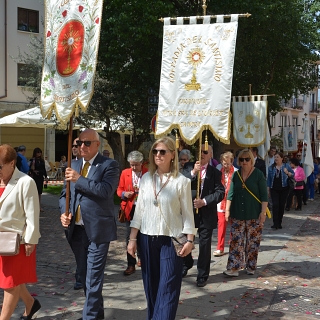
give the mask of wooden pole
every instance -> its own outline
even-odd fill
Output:
[[[71,167],[71,163],[72,155],[71,156],[72,151],[72,147],[73,139],[72,135],[73,131],[73,117],[72,115],[69,121],[69,125],[68,144],[68,151],[67,155],[68,163],[68,167]],[[70,207],[70,181],[67,181],[66,184],[66,206],[65,215],[67,216],[69,215]]]

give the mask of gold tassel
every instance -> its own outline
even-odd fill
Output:
[[[176,149],[179,149],[180,143],[180,141],[176,130]]]
[[[207,131],[206,129],[205,140],[205,151],[208,151],[208,140]]]

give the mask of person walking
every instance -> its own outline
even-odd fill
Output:
[[[29,170],[29,167],[27,159],[25,156],[26,151],[26,147],[24,145],[20,145],[18,148],[17,153],[17,166],[20,171],[26,174],[28,174]],[[19,166],[18,164],[19,162]]]
[[[286,203],[289,192],[288,176],[294,177],[294,172],[289,164],[283,164],[283,152],[278,152],[274,157],[274,164],[268,167],[268,173],[267,183],[268,191],[268,195],[271,196],[272,202],[273,225],[270,227],[275,230],[282,229],[282,222]]]
[[[214,256],[220,256],[224,255],[225,239],[227,224],[225,217],[226,201],[230,187],[232,177],[234,172],[239,170],[233,166],[234,157],[231,152],[226,152],[220,155],[220,159],[221,163],[216,167],[221,173],[221,182],[225,189],[225,195],[223,200],[217,205],[218,225],[218,230],[217,249],[213,253]]]
[[[19,171],[16,167],[16,151],[10,146],[5,144],[0,146],[0,232],[17,232],[21,237],[20,249],[18,255],[8,256],[0,256],[0,288],[4,289],[4,294],[0,320],[10,320],[20,298],[25,305],[25,312],[19,319],[32,319],[33,315],[41,308],[41,304],[37,299],[33,298],[26,287],[26,283],[33,283],[37,282],[36,266],[36,246],[40,238],[39,223],[39,203],[37,189],[35,181],[25,174]]]
[[[194,209],[194,213],[195,225],[198,229],[199,239],[199,253],[197,265],[198,274],[196,283],[198,287],[204,287],[207,283],[210,271],[211,253],[211,244],[213,229],[217,228],[217,205],[224,197],[225,193],[225,189],[221,181],[221,172],[211,165],[210,165],[213,154],[212,148],[209,144],[208,150],[205,150],[205,145],[201,145],[201,160],[194,163],[190,162],[185,164],[183,174],[192,181],[191,184]],[[183,277],[187,275],[189,269],[192,268],[194,261],[190,253],[184,259],[184,265],[182,275]],[[199,198],[196,198],[197,190],[198,171],[200,174],[200,191]]]
[[[130,168],[123,170],[121,174],[119,184],[117,190],[117,195],[121,198],[121,202],[120,207],[124,210],[126,218],[126,222],[127,234],[126,233],[127,246],[129,242],[130,230],[130,222],[134,216],[135,208],[139,193],[140,182],[142,177],[148,170],[142,166],[143,160],[143,154],[138,151],[133,151],[128,154],[127,159],[130,165]],[[135,271],[135,267],[136,263],[140,268],[141,266],[139,244],[139,232],[137,238],[137,250],[138,264],[136,258],[127,253],[127,267],[124,273],[125,276],[132,275]]]
[[[258,169],[254,167],[254,158],[252,152],[248,149],[244,149],[239,153],[238,162],[240,170],[234,173],[232,179],[228,193],[225,214],[225,219],[231,223],[231,238],[229,248],[229,253],[227,267],[223,274],[230,277],[238,277],[240,269],[246,269],[247,274],[252,275],[255,273],[263,227],[266,217],[266,213],[268,202],[266,180],[262,172]]]
[[[104,272],[110,241],[116,240],[116,223],[115,219],[113,197],[117,187],[119,178],[119,167],[117,162],[112,159],[103,156],[98,152],[100,143],[98,134],[92,129],[87,129],[80,134],[77,144],[79,146],[82,158],[71,163],[71,167],[66,168],[65,177],[66,181],[70,181],[70,213],[66,211],[66,184],[65,184],[60,197],[59,203],[61,215],[60,219],[63,227],[68,228],[68,240],[74,253],[80,278],[82,283],[86,298],[82,314],[82,318],[87,320],[100,319],[104,319],[104,312],[102,290],[104,276]]]
[[[147,320],[174,320],[179,302],[182,278],[183,257],[191,252],[196,231],[192,211],[191,182],[179,172],[177,151],[175,147],[175,141],[168,137],[156,140],[149,153],[149,172],[143,175],[140,185],[139,194],[134,216],[131,222],[131,230],[129,242],[127,249],[129,254],[135,257],[137,246],[137,235],[140,230],[140,250],[142,275],[148,310]],[[187,238],[181,250],[177,252],[173,243],[174,239],[184,233]]]

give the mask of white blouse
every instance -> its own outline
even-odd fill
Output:
[[[155,205],[154,182],[155,184],[156,195],[166,182],[168,175],[163,177],[163,183],[160,182],[160,178],[157,172],[153,176],[148,172],[142,176],[140,184],[139,195],[135,210],[134,216],[131,222],[130,226],[139,230],[142,234],[156,236],[160,235],[171,236],[177,236],[182,233],[187,234],[196,234],[197,230],[194,224],[193,207],[192,203],[191,184],[191,180],[179,173],[176,178],[170,177],[168,183],[161,190],[157,197],[157,205]]]

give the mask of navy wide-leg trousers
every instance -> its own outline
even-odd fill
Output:
[[[176,254],[171,238],[167,236],[151,236],[140,234],[140,251],[142,268],[142,274],[148,309],[148,320],[174,320],[175,318],[179,300],[182,278],[183,259]]]

